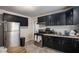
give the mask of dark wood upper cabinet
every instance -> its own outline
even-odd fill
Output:
[[[74,25],[78,25],[79,23],[79,7],[74,7],[73,10],[73,19]]]
[[[45,25],[48,26],[61,25],[65,25],[65,13],[62,12],[62,13],[53,14],[40,17],[38,17],[38,22],[39,24],[45,22]]]
[[[45,16],[41,16],[43,17],[38,17],[38,23],[41,24],[46,22],[47,17]]]
[[[56,15],[56,25],[65,25],[65,13],[59,13],[57,14]]]
[[[53,13],[51,16],[51,21],[50,19],[51,26],[56,25],[56,21],[55,16]]]
[[[49,25],[49,16],[44,16],[44,21],[46,26]]]
[[[38,17],[38,22],[39,24],[43,24],[43,22],[46,26],[50,26],[51,24],[51,15],[45,15],[47,16]]]
[[[47,15],[45,19],[46,19],[46,26],[51,26],[51,19],[52,19],[51,15]]]
[[[50,25],[65,25],[65,13],[58,13],[56,14],[52,14],[51,17],[50,21]]]
[[[3,20],[6,21],[11,22],[15,22],[16,21],[16,17],[12,15],[7,14],[3,14]]]
[[[45,22],[46,27],[47,26],[51,26],[62,25],[78,25],[79,23],[79,7],[74,7],[64,12],[53,14],[40,17],[38,17],[38,23]]]
[[[73,25],[73,9],[71,9],[65,12],[66,16],[66,25]]]
[[[54,14],[50,15],[47,15],[45,19],[46,19],[46,26],[52,26],[56,25],[56,15]]]
[[[44,22],[44,17],[38,17],[38,23]]]
[[[20,26],[28,26],[28,18],[18,16],[5,13],[3,15],[3,20],[9,22],[19,22],[20,24]]]
[[[23,26],[28,26],[28,19],[23,17],[16,16],[15,20],[16,18],[16,22],[20,22],[20,25]]]

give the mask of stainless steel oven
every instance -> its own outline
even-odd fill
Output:
[[[42,47],[42,35],[35,34],[34,38],[35,36],[34,43],[35,45],[39,47]]]

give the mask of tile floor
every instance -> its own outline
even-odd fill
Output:
[[[25,49],[26,47],[27,53],[63,53],[63,52],[53,49],[52,49],[45,47],[39,47],[35,45],[34,46],[34,41],[31,40],[31,41],[26,42]],[[6,52],[7,50],[7,49],[3,47],[0,47],[0,53],[8,53]]]
[[[30,42],[26,42],[26,48],[27,46],[26,50],[27,48],[27,53],[63,53],[63,52],[53,49],[52,49],[45,47],[39,47],[33,44],[35,43],[32,41],[28,41]]]

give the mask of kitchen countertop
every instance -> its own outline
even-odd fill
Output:
[[[79,37],[77,36],[66,36],[62,35],[50,34],[39,33],[35,33],[35,35],[39,35],[50,36],[61,37],[68,38],[79,39]]]
[[[60,35],[48,34],[42,34],[45,36],[51,36],[60,37],[71,38],[79,39],[79,37],[75,36],[66,36]]]
[[[45,33],[34,33],[34,35],[43,35]]]

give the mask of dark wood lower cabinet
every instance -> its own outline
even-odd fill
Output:
[[[64,38],[63,47],[63,51],[68,52],[74,52],[74,47],[75,49],[73,39],[68,38]]]
[[[55,49],[59,49],[59,39],[56,37],[54,37],[53,40],[53,46]]]
[[[79,53],[79,40],[75,40],[74,42],[75,48],[75,52],[78,53]]]
[[[51,48],[62,51],[68,53],[77,53],[78,52],[79,54],[79,39],[70,38],[60,37],[48,36],[42,36],[44,37],[43,40],[43,46]]]
[[[53,40],[52,39],[54,38],[51,37],[43,36],[43,41],[42,39],[43,43],[43,46],[52,48],[53,46]]]

